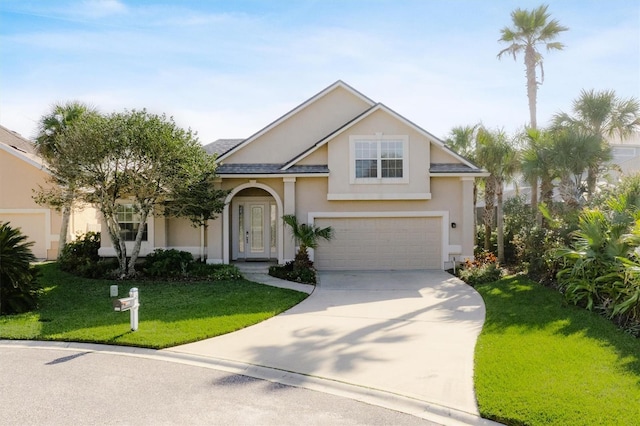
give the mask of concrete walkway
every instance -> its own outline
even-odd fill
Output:
[[[243,375],[268,370],[281,373],[283,383],[294,378],[292,384],[305,387],[319,381],[335,384],[335,389],[360,389],[361,399],[367,401],[366,394],[391,401],[415,401],[432,414],[425,413],[422,417],[448,424],[488,424],[493,423],[479,418],[473,387],[473,359],[475,343],[483,325],[485,309],[480,295],[461,281],[442,271],[393,271],[389,272],[336,272],[320,274],[320,283],[306,300],[283,314],[237,332],[198,342],[159,351],[168,354],[199,357],[217,361],[221,364],[249,366]],[[262,273],[247,278],[260,281]],[[281,283],[262,277],[272,285]]]

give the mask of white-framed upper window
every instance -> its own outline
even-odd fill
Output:
[[[351,183],[408,183],[408,136],[375,134],[377,135],[350,136],[350,171]]]

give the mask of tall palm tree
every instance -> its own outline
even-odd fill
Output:
[[[60,144],[60,138],[69,127],[86,115],[98,113],[95,109],[77,100],[53,105],[50,112],[42,117],[38,123],[38,133],[35,140],[37,150],[49,164],[55,164],[63,154]],[[56,182],[62,190],[61,199],[53,204],[62,210],[62,220],[60,233],[58,257],[60,257],[66,244],[71,211],[76,195],[76,183],[67,177],[53,176]]]
[[[640,131],[640,103],[637,99],[632,97],[627,99],[619,98],[613,90],[596,91],[592,90],[582,90],[579,98],[573,101],[573,116],[561,111],[553,116],[553,127],[558,128],[572,127],[600,138],[603,153],[607,151],[607,138],[617,137],[623,140],[636,132]],[[594,192],[600,167],[607,158],[605,155],[603,161],[589,165],[587,179],[587,188],[589,195]]]
[[[504,54],[511,54],[515,61],[518,54],[524,52],[524,59],[527,83],[527,94],[529,103],[530,121],[530,127],[537,128],[536,110],[538,85],[542,85],[544,78],[543,57],[538,49],[539,45],[545,46],[547,51],[556,50],[561,50],[565,47],[562,43],[554,41],[561,32],[569,30],[554,19],[550,20],[550,15],[547,11],[548,5],[543,5],[531,11],[518,8],[511,13],[513,27],[504,27],[501,31],[500,42],[509,43],[509,46],[499,52],[497,56],[501,58]],[[541,79],[537,81],[536,68],[540,67]]]
[[[485,180],[485,210],[484,214],[485,238],[485,250],[490,250],[490,237],[492,229],[494,210],[494,199],[497,203],[497,222],[496,226],[497,234],[498,258],[500,262],[504,262],[505,258],[504,253],[503,197],[504,183],[512,179],[519,166],[518,154],[503,131],[492,132],[483,128],[478,131],[477,144],[477,162],[492,174]]]

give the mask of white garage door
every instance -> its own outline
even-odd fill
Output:
[[[315,252],[315,264],[318,269],[325,270],[376,270],[399,269],[442,269],[442,253],[441,218],[427,217],[408,218],[404,217],[392,218],[315,218],[315,225],[321,227],[331,226],[334,231],[334,238],[329,242],[322,241]]]

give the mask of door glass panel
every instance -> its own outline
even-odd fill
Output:
[[[240,204],[238,207],[238,227],[239,231],[238,236],[238,249],[239,253],[245,253],[245,232],[244,219],[245,221],[244,214],[244,205]]]
[[[276,253],[276,233],[277,229],[276,228],[277,224],[276,215],[276,205],[271,203],[270,208],[270,249],[271,253]]]
[[[264,230],[264,210],[263,206],[251,206],[251,252],[264,252],[264,240],[263,236]]]

